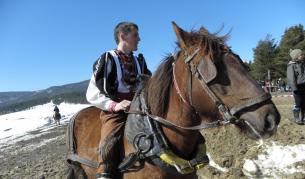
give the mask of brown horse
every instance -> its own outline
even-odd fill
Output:
[[[173,154],[180,159],[186,160],[190,165],[188,169],[194,169],[183,173],[181,166],[173,165],[177,172],[172,172],[157,165],[154,161],[158,156],[139,159],[140,163],[136,163],[140,166],[137,170],[130,170],[122,174],[117,174],[114,178],[122,177],[135,179],[152,178],[197,178],[195,168],[190,159],[194,158],[194,153],[198,152],[198,145],[201,138],[200,129],[211,127],[216,127],[226,124],[236,124],[252,138],[268,137],[274,134],[280,121],[280,116],[269,95],[264,92],[250,76],[239,56],[233,53],[225,43],[226,36],[220,37],[210,33],[203,27],[197,32],[186,32],[173,23],[173,27],[177,37],[180,49],[175,55],[167,57],[147,83],[141,93],[136,96],[131,106],[131,110],[126,125],[122,151],[125,156],[138,151],[130,139],[131,132],[138,130],[138,124],[134,126],[137,116],[145,116],[159,126],[168,145]],[[97,170],[99,158],[99,144],[101,124],[99,117],[101,110],[94,107],[90,107],[81,111],[74,116],[74,126],[70,125],[68,132],[69,137],[74,136],[75,141],[67,140],[75,155],[69,158],[71,166],[69,177],[74,178],[83,175],[88,178],[94,178]],[[142,103],[140,111],[134,104],[139,98]],[[121,157],[120,151],[114,160]],[[80,159],[74,156],[81,156]]]

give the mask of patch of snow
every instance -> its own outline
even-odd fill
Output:
[[[298,162],[305,163],[305,144],[300,144],[292,146],[285,146],[273,143],[265,148],[262,154],[259,154],[255,160],[247,159],[245,161],[243,168],[244,173],[249,177],[266,176],[274,178],[278,178],[278,174],[282,174],[287,175],[292,174],[298,172],[305,174],[305,169],[297,166]]]
[[[40,130],[43,132],[55,127],[54,122],[52,118],[54,106],[52,102],[46,104],[35,106],[23,111],[2,115],[0,115],[0,147],[8,143],[12,142],[16,142],[19,140],[25,140],[25,138],[31,138],[32,135],[28,133],[34,130]],[[71,116],[80,110],[89,106],[89,105],[85,104],[81,104],[61,103],[58,107],[62,116],[61,123],[65,123],[68,122]]]

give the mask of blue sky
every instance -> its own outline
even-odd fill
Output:
[[[305,0],[226,0],[212,1],[202,0],[174,1],[156,0],[152,1],[136,0],[130,2],[121,0],[112,1],[96,0],[0,0],[0,92],[7,91],[33,91],[47,88],[51,86],[60,85],[89,79],[92,73],[92,65],[99,55],[105,51],[116,47],[113,36],[113,29],[116,24],[122,21],[131,21],[137,23],[140,29],[141,40],[138,52],[143,53],[148,63],[149,68],[154,71],[164,56],[174,50],[176,38],[171,25],[171,21],[175,21],[179,26],[187,30],[197,29],[201,26],[205,27],[211,32],[216,32],[224,23],[224,28],[221,34],[226,34],[232,27],[231,38],[227,43],[244,60],[253,60],[253,51],[259,40],[264,39],[268,33],[278,41],[287,27],[299,24],[305,25]]]

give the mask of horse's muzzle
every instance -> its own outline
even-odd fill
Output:
[[[250,111],[243,114],[240,118],[244,120],[243,124],[241,124],[242,128],[246,128],[246,132],[249,137],[252,138],[256,139],[263,138],[267,138],[271,136],[277,131],[277,127],[280,121],[280,115],[274,104],[267,104],[254,111]]]

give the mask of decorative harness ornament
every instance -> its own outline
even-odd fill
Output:
[[[131,106],[131,110],[126,113],[129,113],[127,122],[125,128],[125,134],[129,143],[133,144],[135,152],[129,154],[118,167],[119,171],[123,172],[133,170],[140,169],[140,166],[134,164],[139,161],[142,166],[145,158],[148,158],[147,162],[151,162],[169,173],[176,174],[186,174],[191,173],[207,165],[209,162],[208,156],[206,154],[206,148],[204,138],[200,135],[197,142],[197,146],[194,154],[194,158],[187,160],[180,157],[174,153],[171,149],[165,136],[164,135],[159,122],[152,117],[158,118],[158,116],[153,116],[148,113],[148,109],[145,100],[144,95],[141,91],[141,93],[136,95]]]

